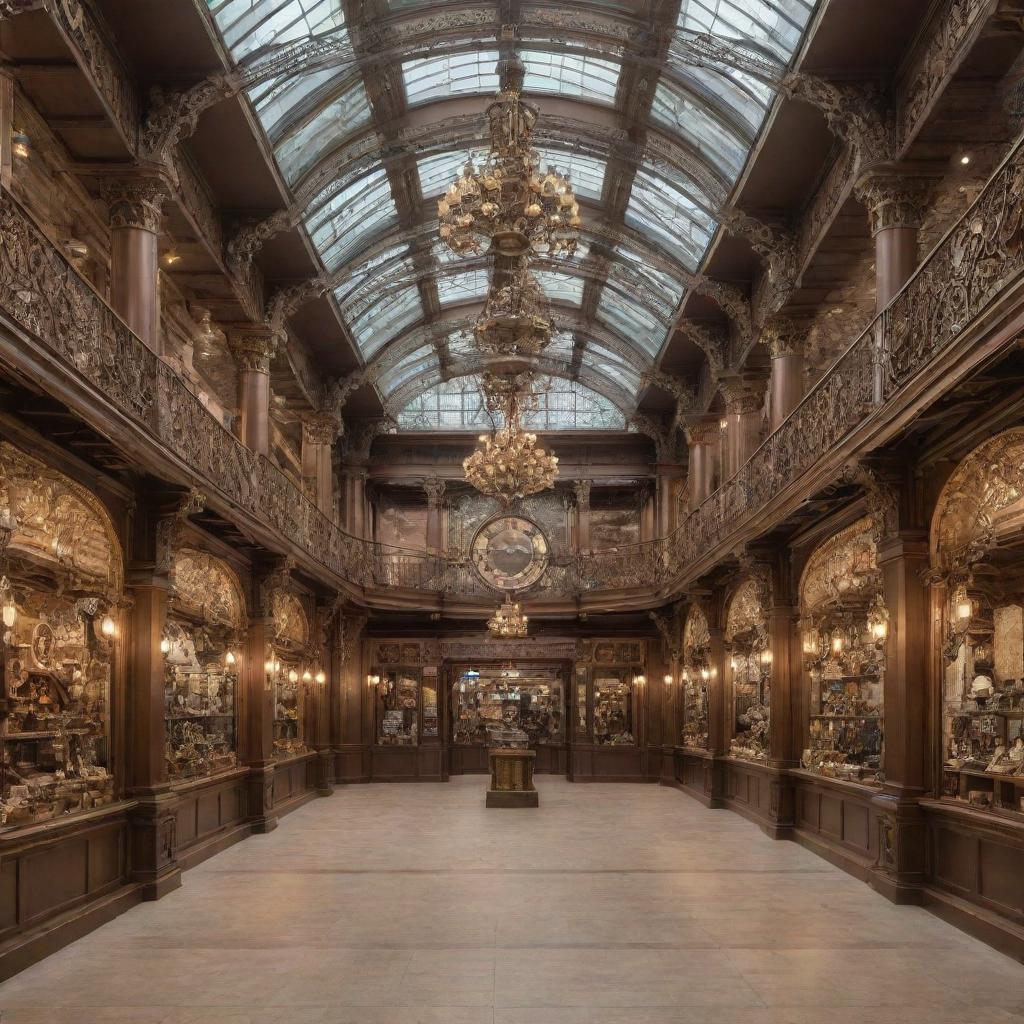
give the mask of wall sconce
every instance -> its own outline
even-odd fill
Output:
[[[326,673],[322,670],[318,670],[315,676],[316,683],[322,685],[326,683],[327,679]]]
[[[164,636],[160,642],[160,649],[161,653],[165,655],[169,653],[171,648],[171,644],[168,637]]]
[[[17,620],[17,608],[13,591],[7,579],[4,577],[0,579],[0,594],[2,594],[2,622],[4,627],[8,630],[13,629]]]
[[[103,617],[100,626],[101,633],[106,639],[111,639],[115,637],[117,632],[117,627],[115,621],[109,614]]]
[[[293,683],[297,683],[299,676],[298,672],[293,668],[288,671],[288,678],[289,682]]]
[[[235,665],[237,661],[237,658],[233,651],[228,650],[225,655],[225,664],[230,667]]]
[[[638,674],[634,676],[633,681],[636,686],[641,687],[645,686],[646,682],[646,677],[642,674]]]
[[[685,683],[689,683],[690,679],[690,673],[688,668],[684,668],[682,671],[682,681]]]
[[[709,668],[705,667],[700,670],[701,679],[706,682],[711,679],[711,672]]]
[[[12,135],[11,140],[11,147],[13,156],[19,159],[27,159],[31,153],[31,141],[28,135],[16,130]]]
[[[729,662],[730,668],[733,672],[737,671],[739,667],[739,663],[736,656],[731,657]]]
[[[767,648],[760,652],[760,661],[762,666],[767,667],[771,665],[773,660],[772,651]]]
[[[728,426],[728,420],[724,418],[720,420],[719,426],[721,430],[726,430]]]
[[[380,676],[377,674],[368,674],[367,678],[367,682],[368,686],[372,688],[378,686],[380,682]]]
[[[962,586],[957,590],[954,603],[956,618],[962,623],[969,621],[973,616],[973,603],[971,599],[968,595],[965,588]]]
[[[174,250],[169,250],[164,254],[163,259],[166,266],[173,266],[181,261],[181,256]]]
[[[672,674],[667,674],[663,677],[663,681],[666,687],[672,686],[674,680]]]

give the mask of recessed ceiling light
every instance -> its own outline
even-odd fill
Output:
[[[960,163],[963,165],[968,165],[971,160],[970,154],[966,154],[960,157]]]

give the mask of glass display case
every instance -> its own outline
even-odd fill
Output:
[[[306,673],[301,662],[286,655],[280,655],[273,661],[271,672],[274,700],[273,741],[275,758],[281,759],[307,753],[309,749],[305,741],[305,682],[303,677]]]
[[[4,581],[3,701],[0,722],[2,757],[0,761],[0,828],[23,825],[101,806],[113,801],[113,779],[109,771],[109,702],[112,648],[101,630],[102,617],[95,601],[71,599]]]
[[[417,746],[420,740],[420,701],[422,677],[422,670],[417,667],[391,667],[374,671],[374,677],[379,679],[375,687],[375,735],[377,744],[391,746]],[[437,717],[436,689],[434,689],[433,720]]]
[[[740,583],[729,602],[726,618],[725,649],[732,714],[732,733],[729,751],[731,756],[753,761],[767,761],[769,747],[770,699],[772,668],[772,653],[769,645],[766,592],[767,584],[755,576]]]
[[[164,655],[165,702],[165,754],[169,779],[173,781],[210,775],[236,767],[236,726],[237,658],[232,648],[233,638],[222,629],[168,620],[161,645]]]
[[[557,666],[539,666],[519,664],[456,670],[452,696],[453,742],[460,745],[495,746],[519,744],[525,746],[561,744],[564,738],[565,692],[560,670]]]
[[[1014,597],[962,586],[951,588],[946,610],[945,661],[942,702],[943,732],[943,795],[985,809],[1024,813],[1024,603]]]
[[[706,751],[709,745],[709,689],[713,671],[710,659],[710,632],[706,615],[700,607],[692,606],[688,615],[683,634],[681,679],[683,702],[682,746]]]
[[[639,669],[612,668],[596,666],[593,673],[593,727],[594,743],[599,745],[632,746],[637,743],[636,734],[634,696],[635,679],[639,676]]]

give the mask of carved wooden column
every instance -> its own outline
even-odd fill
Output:
[[[130,670],[128,689],[128,794],[138,802],[131,818],[132,879],[142,884],[146,899],[156,899],[181,885],[181,872],[175,859],[176,837],[175,833],[174,798],[168,778],[165,754],[165,669],[161,643],[166,625],[171,568],[187,517],[203,507],[199,495],[178,492],[142,495],[133,523],[131,559],[128,566],[127,581],[131,610],[129,634]]]
[[[309,723],[309,745],[317,752],[316,789],[319,796],[332,795],[335,778],[335,768],[333,748],[332,713],[334,706],[338,680],[333,654],[333,636],[341,600],[336,599],[325,604],[318,604],[315,610],[314,640],[316,644],[316,664],[323,675],[315,678],[312,691],[312,712]]]
[[[704,419],[687,425],[685,431],[689,452],[689,469],[688,473],[689,493],[689,510],[693,511],[710,496],[714,488],[721,431],[717,420],[708,420]]]
[[[229,343],[238,367],[238,403],[240,416],[238,436],[244,444],[258,454],[268,455],[270,451],[270,362],[276,348],[277,335],[268,325],[241,325],[228,328]]]
[[[811,323],[809,319],[796,319],[776,314],[765,327],[764,338],[771,354],[771,369],[769,386],[770,430],[774,432],[797,406],[803,398],[805,389],[805,346]]]
[[[580,551],[589,551],[591,547],[591,507],[590,503],[592,482],[588,480],[576,480],[573,485],[576,498],[578,545]]]
[[[14,110],[15,82],[9,71],[5,69],[0,69],[0,186],[10,190],[13,176],[13,164],[12,137],[15,129]]]
[[[639,537],[641,542],[647,542],[655,539],[656,529],[655,500],[655,490],[651,480],[644,480],[637,483],[637,490],[639,501],[640,523]]]
[[[372,697],[365,681],[368,667],[364,667],[360,656],[362,633],[366,623],[366,616],[345,613],[340,616],[333,635],[332,666],[332,677],[337,679],[337,690],[332,696],[331,726],[332,743],[335,759],[335,778],[340,783],[352,783],[366,781],[369,777],[368,752],[363,741],[362,726],[364,715],[364,703]]]
[[[326,515],[332,515],[334,499],[333,488],[332,450],[341,430],[341,423],[334,415],[317,412],[302,419],[302,447],[301,456],[303,480],[317,507]]]
[[[445,481],[436,477],[425,479],[423,485],[427,500],[426,544],[428,551],[435,552],[440,551],[445,547],[442,529],[443,502],[445,493]]]
[[[740,470],[760,442],[760,423],[764,400],[764,386],[762,381],[739,378],[722,378],[718,383],[726,404],[723,464],[723,482]]]
[[[108,207],[111,232],[110,279],[110,300],[113,308],[151,351],[160,354],[160,306],[158,280],[159,268],[159,237],[162,219],[162,205],[170,190],[165,180],[159,173],[140,172],[138,176],[126,180],[105,183],[102,196]]]
[[[354,537],[365,538],[367,519],[366,487],[367,471],[365,467],[353,466],[347,466],[345,471],[347,507],[346,515],[347,529]]]
[[[275,697],[272,676],[267,664],[272,658],[272,645],[274,634],[273,595],[276,590],[286,585],[290,574],[291,563],[289,559],[281,559],[264,565],[254,573],[248,633],[244,661],[239,679],[238,716],[240,734],[238,759],[250,768],[249,816],[254,832],[265,833],[276,828],[278,821],[273,811],[273,790],[275,766],[273,740],[274,703]]]
[[[669,536],[675,528],[675,511],[677,504],[678,481],[679,467],[675,465],[667,465],[659,464],[657,468],[656,487],[657,528],[656,535],[663,538]]]
[[[918,267],[918,232],[927,194],[928,182],[892,164],[867,171],[858,181],[854,193],[867,209],[875,242],[876,312],[884,309]]]

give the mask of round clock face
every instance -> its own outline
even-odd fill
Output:
[[[500,516],[482,526],[472,543],[472,560],[478,572],[485,582],[498,589],[515,590],[527,588],[538,581],[547,567],[549,552],[546,537],[535,523],[517,516]]]

